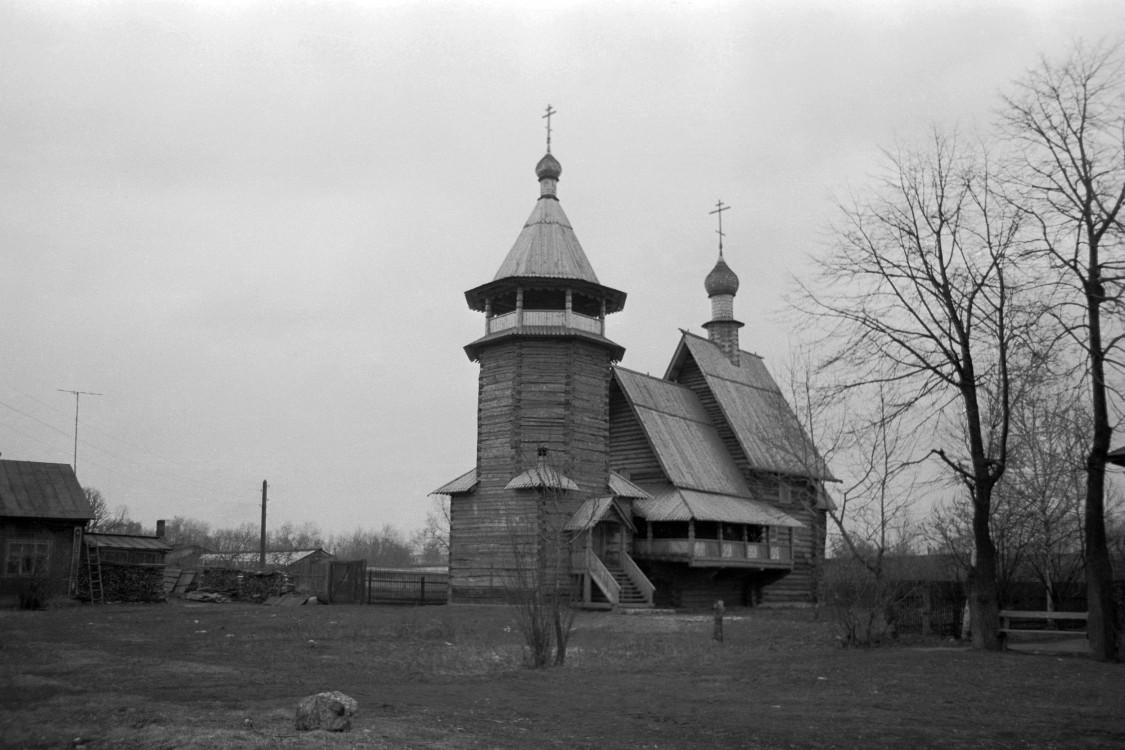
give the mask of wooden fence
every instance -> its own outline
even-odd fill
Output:
[[[449,582],[449,574],[445,572],[411,569],[368,568],[366,583],[366,603],[371,604],[444,604],[448,602]]]

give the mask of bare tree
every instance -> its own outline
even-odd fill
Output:
[[[87,530],[96,533],[140,534],[142,524],[129,518],[127,506],[119,506],[111,510],[104,495],[96,488],[88,487],[83,490],[93,511],[94,517]]]
[[[540,449],[538,463],[527,471],[529,478],[526,505],[522,513],[506,515],[505,521],[512,560],[511,574],[505,585],[508,600],[514,606],[518,626],[525,643],[529,665],[536,668],[564,665],[570,635],[577,610],[578,587],[572,564],[572,549],[576,540],[575,534],[565,528],[572,511],[567,500],[568,492],[576,488],[548,457],[546,449]]]
[[[425,525],[411,534],[410,542],[417,556],[425,563],[447,565],[449,556],[450,500],[449,496],[433,496],[431,500],[431,507],[427,514]]]
[[[924,429],[932,443],[929,451],[967,491],[973,506],[973,534],[976,558],[971,577],[973,646],[992,649],[1000,648],[995,568],[996,553],[989,527],[993,489],[1006,470],[1013,360],[1025,323],[1011,257],[1018,230],[1017,220],[995,197],[988,158],[935,131],[929,148],[888,155],[889,175],[868,200],[841,207],[842,219],[834,252],[819,260],[821,287],[807,290],[810,312],[835,324],[826,342],[826,365],[840,370],[853,385],[894,382],[904,398],[891,411],[909,412],[916,429]]]
[[[1018,152],[1010,180],[1014,202],[1037,235],[1032,251],[1050,261],[1065,300],[1055,313],[1068,334],[1085,351],[1093,428],[1086,458],[1085,525],[1085,557],[1091,653],[1101,661],[1118,658],[1111,587],[1112,573],[1105,530],[1105,490],[1106,460],[1113,434],[1107,369],[1122,365],[1116,356],[1122,341],[1122,312],[1125,259],[1121,252],[1125,231],[1122,215],[1125,198],[1125,71],[1119,46],[1091,48],[1078,44],[1068,58],[1058,63],[1044,59],[1015,86],[1015,92],[1004,99],[1003,124]]]

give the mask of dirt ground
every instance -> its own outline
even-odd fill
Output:
[[[520,637],[509,609],[502,607],[284,607],[174,602],[162,605],[67,607],[41,612],[0,611],[0,748],[73,748],[78,737],[87,748],[797,748],[999,747],[1054,748],[1125,747],[1125,668],[1073,656],[975,652],[948,642],[928,641],[867,650],[837,649],[826,627],[806,611],[743,610],[727,617],[724,643],[712,642],[710,616],[582,613],[577,621],[565,667],[538,671],[523,667]],[[351,733],[297,733],[292,720],[298,699],[323,690],[340,690],[360,702]]]

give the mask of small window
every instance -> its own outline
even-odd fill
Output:
[[[7,544],[4,569],[5,575],[14,576],[30,576],[44,569],[50,555],[51,542],[47,540],[10,540]]]

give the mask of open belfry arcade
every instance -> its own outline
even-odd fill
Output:
[[[549,124],[547,152],[534,168],[540,192],[532,212],[492,280],[465,292],[469,308],[484,315],[484,335],[464,347],[468,357],[479,365],[476,466],[433,492],[450,498],[450,581],[452,602],[511,602],[513,589],[550,580],[569,587],[588,607],[708,607],[718,598],[730,605],[813,602],[824,553],[828,496],[823,483],[834,480],[759,356],[741,349],[734,304],[740,281],[723,256],[721,200],[714,211],[719,221],[719,257],[702,284],[712,307],[705,338],[682,330],[663,378],[622,368],[625,349],[608,336],[608,316],[623,311],[627,294],[600,282],[561,205],[558,195],[562,166],[550,150]]]

